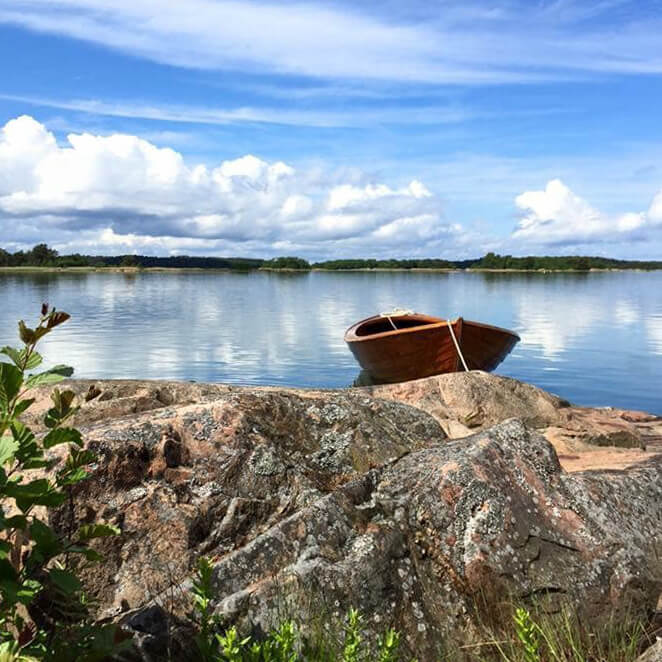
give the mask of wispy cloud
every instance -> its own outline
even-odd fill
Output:
[[[341,79],[477,84],[518,83],[571,77],[579,73],[662,73],[662,53],[659,48],[660,17],[636,21],[625,11],[631,3],[598,3],[568,2],[544,3],[512,2],[494,9],[481,2],[434,4],[434,14],[421,3],[413,2],[408,9],[399,11],[387,3],[377,11],[374,5],[341,6],[328,4],[197,0],[182,2],[155,0],[4,0],[0,15],[0,22],[97,43],[129,54],[172,65],[211,70],[219,69]]]
[[[164,121],[179,123],[218,125],[242,123],[259,123],[326,128],[362,128],[381,123],[434,124],[450,124],[460,122],[486,114],[455,107],[423,106],[408,109],[405,116],[402,108],[354,108],[343,112],[316,110],[291,110],[280,108],[256,108],[246,107],[229,109],[171,104],[151,104],[135,102],[109,102],[91,99],[57,99],[35,96],[0,94],[0,99],[32,105],[115,117]]]

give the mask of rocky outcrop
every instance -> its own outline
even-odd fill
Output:
[[[659,639],[639,657],[637,658],[636,662],[662,662],[662,640]]]
[[[491,610],[502,598],[543,601],[551,611],[568,601],[580,606],[586,618],[598,620],[621,606],[644,613],[655,608],[662,568],[658,547],[662,532],[662,476],[658,451],[659,419],[633,413],[577,409],[537,388],[483,373],[437,377],[401,385],[321,392],[189,384],[122,382],[99,383],[104,396],[77,415],[89,444],[99,455],[91,480],[80,485],[75,515],[81,521],[104,519],[119,526],[123,534],[98,542],[106,562],[86,572],[85,582],[99,605],[99,616],[121,620],[145,646],[157,646],[166,612],[183,615],[188,607],[188,583],[196,558],[203,554],[214,560],[215,607],[229,622],[264,631],[288,614],[307,624],[323,613],[332,618],[354,605],[370,616],[368,627],[395,626],[403,632],[407,649],[421,660],[435,659],[438,643],[470,628],[478,605]],[[617,420],[648,439],[648,449],[593,446],[581,435],[597,421]],[[630,454],[623,470],[565,471],[548,437],[555,430],[557,447],[569,458],[607,452]],[[36,406],[44,409],[47,391],[39,391]],[[89,384],[74,381],[74,388],[84,392]]]
[[[562,465],[568,472],[592,469],[621,469],[649,459],[646,450],[656,453],[662,451],[662,419],[648,413],[610,408],[592,408],[571,406],[568,402],[537,387],[509,378],[474,371],[469,373],[455,373],[399,384],[375,386],[365,390],[373,396],[410,404],[431,414],[440,424],[448,436],[453,439],[465,437],[512,416],[518,418],[530,428],[537,429],[554,445]]]
[[[312,622],[321,604],[332,613],[354,604],[381,623],[388,622],[405,632],[409,649],[422,659],[435,659],[439,642],[451,638],[457,625],[483,601],[490,604],[513,597],[525,602],[531,598],[548,601],[552,610],[567,600],[580,605],[586,617],[595,619],[621,605],[645,611],[655,605],[659,590],[649,532],[656,529],[662,513],[662,477],[656,467],[642,468],[635,474],[616,477],[563,474],[551,445],[513,419],[460,442],[438,444],[408,454],[391,465],[371,471],[278,523],[248,544],[216,562],[215,575],[219,610],[231,620],[268,628],[288,604],[303,623]]]
[[[329,394],[323,397],[266,391],[228,390],[209,403],[162,408],[149,413],[96,424],[85,429],[86,439],[99,458],[92,479],[82,484],[77,499],[79,519],[101,519],[119,525],[123,535],[108,540],[103,568],[92,568],[88,577],[94,596],[102,606],[100,616],[114,615],[124,609],[143,605],[172,585],[184,579],[199,554],[225,555],[245,545],[279,521],[317,501],[340,486],[431,442],[442,443],[445,435],[435,420],[406,405],[371,399],[360,393]]]
[[[453,373],[402,383],[374,386],[364,388],[374,397],[404,402],[430,413],[442,426],[450,438],[457,438],[466,436],[509,418],[518,418],[529,427],[538,428],[559,424],[562,419],[561,410],[569,405],[569,403],[536,387],[516,380],[479,371],[467,373]]]

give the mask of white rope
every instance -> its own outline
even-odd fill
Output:
[[[398,317],[403,316],[407,316],[413,314],[413,311],[406,309],[402,309],[396,308],[390,311],[380,313],[380,317],[384,317],[388,319],[391,325],[394,330],[398,330],[398,328],[390,317],[396,316]]]
[[[446,320],[450,331],[450,333],[456,349],[465,371],[469,371],[466,363],[457,340],[450,320]]]

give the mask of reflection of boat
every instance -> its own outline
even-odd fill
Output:
[[[518,336],[510,330],[458,318],[452,321],[407,311],[396,310],[359,321],[346,331],[344,338],[358,362],[373,380],[383,382],[399,382],[466,369],[474,369],[490,371],[497,367],[519,340]]]

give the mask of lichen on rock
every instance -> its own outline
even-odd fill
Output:
[[[661,566],[655,545],[662,539],[662,477],[657,449],[660,420],[637,413],[575,408],[535,387],[485,373],[458,373],[397,385],[324,392],[142,382],[101,382],[106,398],[78,415],[88,443],[98,455],[92,479],[79,485],[74,516],[83,522],[91,511],[122,529],[122,535],[97,542],[106,563],[82,574],[101,616],[120,619],[141,644],[158,651],[159,619],[169,613],[184,615],[191,571],[200,554],[214,559],[215,609],[229,623],[266,632],[288,613],[305,625],[321,614],[340,615],[351,605],[372,616],[366,628],[391,625],[402,631],[406,650],[422,659],[434,659],[439,641],[469,630],[478,605],[497,610],[501,600],[544,601],[552,611],[568,603],[579,607],[587,620],[599,620],[621,605],[641,613],[654,608],[660,589]],[[648,450],[598,447],[589,444],[591,424],[624,428],[647,441]],[[567,472],[589,457],[599,457],[583,471]],[[54,526],[67,526],[65,511],[53,514]],[[622,463],[605,465],[607,450]],[[73,387],[84,391],[88,384],[73,381]],[[48,396],[42,388],[36,407]]]

